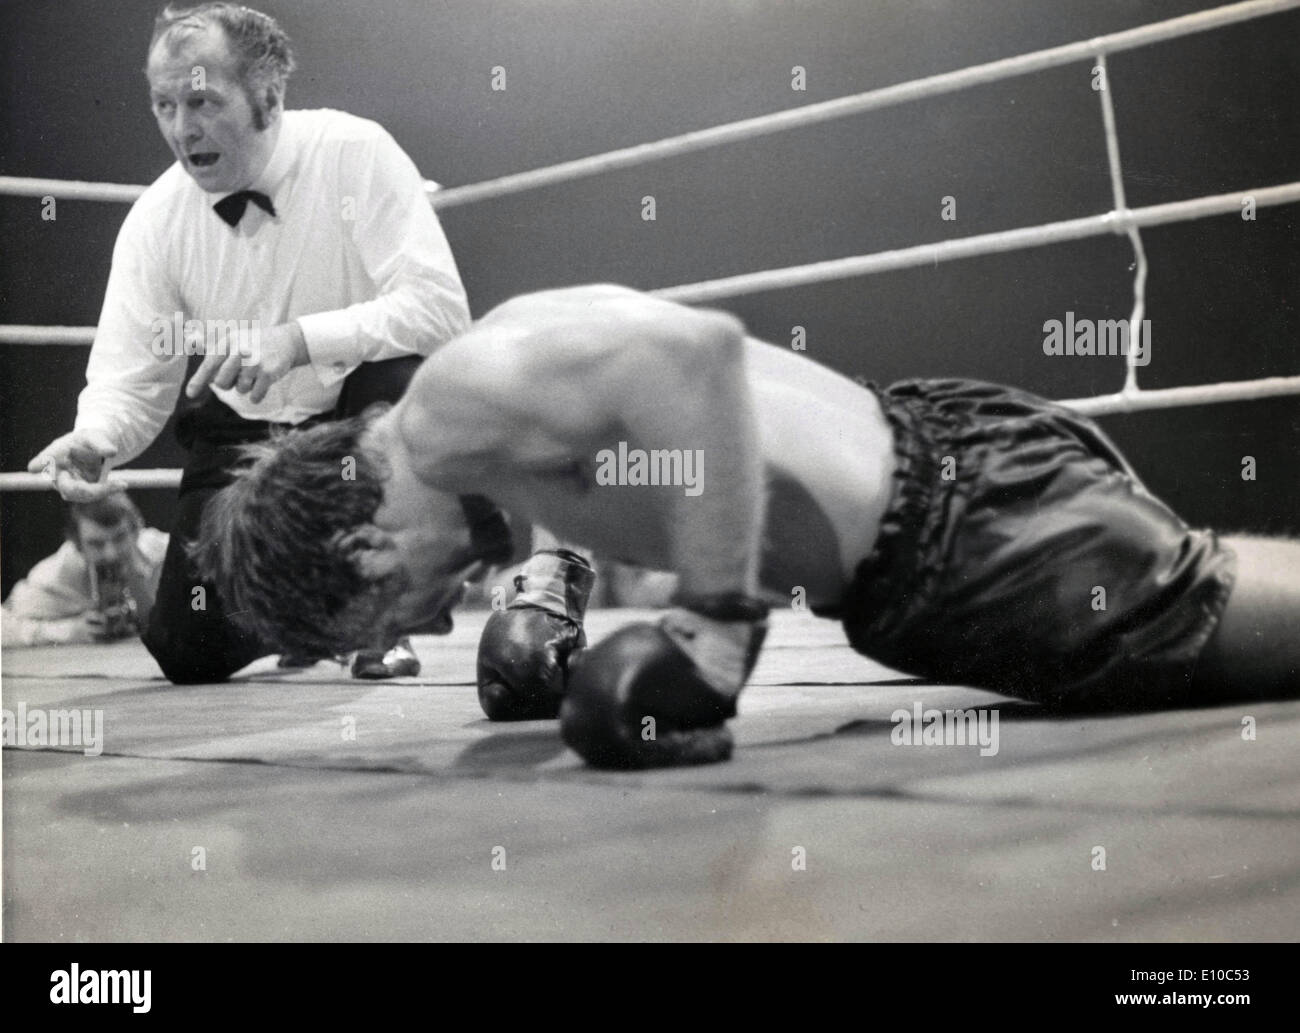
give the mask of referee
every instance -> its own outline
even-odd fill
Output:
[[[206,3],[188,9],[165,8],[156,19],[146,69],[156,122],[176,161],[134,203],[119,233],[74,429],[45,447],[28,466],[51,476],[64,499],[82,503],[122,489],[101,476],[105,464],[120,465],[138,456],[158,435],[179,400],[191,353],[205,356],[186,387],[176,434],[187,451],[177,513],[144,643],[173,683],[219,682],[271,649],[226,617],[214,587],[201,581],[187,557],[207,499],[231,481],[240,446],[266,439],[274,430],[355,415],[372,403],[397,400],[422,358],[470,325],[468,303],[452,254],[415,165],[384,129],[374,122],[334,110],[284,111],[285,86],[295,64],[289,38],[269,15],[229,3]],[[405,639],[356,654],[352,673],[359,678],[417,674],[419,661]]]

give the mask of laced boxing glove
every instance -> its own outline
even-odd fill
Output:
[[[480,640],[477,662],[478,695],[483,711],[493,721],[550,719],[558,716],[572,655],[587,645],[582,623],[596,574],[584,557],[565,549],[536,552],[515,579],[516,596],[505,610],[491,613]]]
[[[579,655],[570,668],[569,688],[561,707],[561,730],[564,741],[594,767],[632,769],[712,763],[730,758],[734,742],[724,723],[735,714],[737,697],[754,666],[767,630],[767,605],[736,592],[723,595],[683,599],[656,624],[636,624],[625,627]]]

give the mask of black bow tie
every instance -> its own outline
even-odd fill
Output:
[[[276,213],[270,198],[262,192],[248,190],[243,190],[230,195],[215,204],[214,209],[219,216],[231,227],[237,226],[243,215],[250,200],[268,214],[274,217]]]

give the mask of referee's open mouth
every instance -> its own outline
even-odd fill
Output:
[[[218,160],[220,156],[217,152],[196,152],[188,155],[187,159],[190,165],[196,168],[208,168],[214,165]]]

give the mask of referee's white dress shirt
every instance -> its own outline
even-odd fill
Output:
[[[275,218],[250,203],[237,227],[231,228],[212,209],[221,196],[203,192],[177,162],[152,184],[130,209],[116,240],[104,304],[87,367],[87,386],[79,397],[76,427],[101,429],[119,449],[114,466],[130,461],[154,440],[175,407],[188,365],[180,341],[168,356],[160,327],[191,321],[256,321],[263,331],[295,319],[302,327],[311,363],[291,370],[257,405],[231,388],[215,393],[244,418],[292,424],[334,407],[345,376],[363,362],[430,352],[469,326],[469,310],[455,262],[415,165],[381,125],[334,110],[284,111],[281,133],[265,170],[250,187],[271,197]]]

